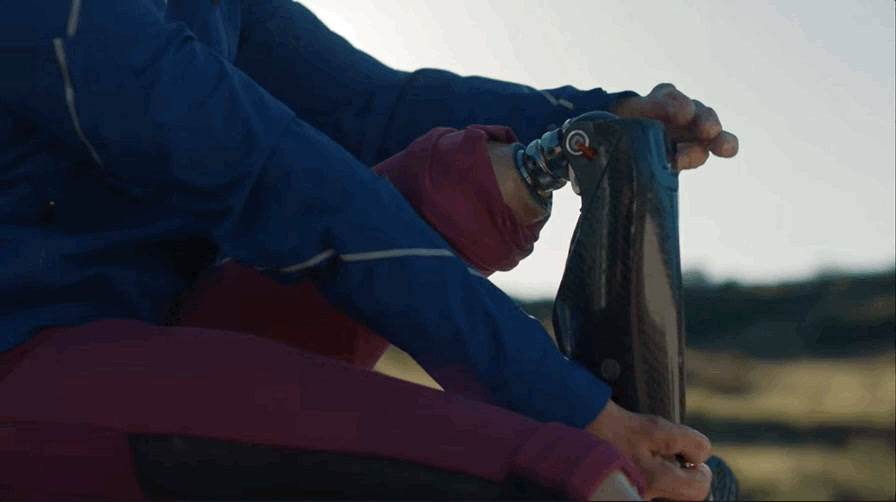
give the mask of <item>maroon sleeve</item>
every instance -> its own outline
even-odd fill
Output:
[[[483,274],[510,270],[531,253],[545,220],[529,226],[519,224],[510,207],[504,202],[493,171],[487,148],[488,140],[511,144],[518,140],[509,127],[473,125],[463,130],[436,128],[416,140],[406,149],[374,167],[375,172],[385,177],[397,188],[429,225],[442,235],[460,257]]]

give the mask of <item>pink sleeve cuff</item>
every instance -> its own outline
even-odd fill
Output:
[[[576,429],[557,423],[548,423],[537,428],[515,455],[510,466],[511,472],[542,485],[562,492],[571,500],[587,500],[606,477],[614,471],[621,470],[643,497],[645,486],[644,481],[639,471],[627,457],[609,443]]]
[[[505,271],[511,269],[532,252],[539,233],[546,220],[529,226],[520,225],[509,206],[504,202],[493,171],[487,148],[487,141],[510,143],[518,141],[509,127],[473,125],[461,130],[446,128],[436,128],[414,141],[408,148],[374,167],[375,172],[385,177],[397,188],[429,225],[442,235],[460,257],[483,274],[488,275],[498,270]]]

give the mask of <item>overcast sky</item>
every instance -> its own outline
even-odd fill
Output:
[[[682,174],[680,195],[682,256],[685,269],[700,268],[715,279],[759,283],[812,276],[819,268],[874,269],[892,265],[896,254],[896,151],[894,13],[894,0],[820,2],[791,0],[736,2],[697,0],[640,1],[630,0],[480,0],[476,1],[394,0],[310,0],[302,2],[351,43],[392,67],[404,70],[432,67],[549,88],[570,84],[583,89],[632,90],[645,94],[658,82],[672,82],[682,91],[716,109],[725,128],[739,136],[742,151],[734,160],[712,159],[700,169]],[[556,196],[554,213],[532,255],[512,272],[496,274],[492,280],[511,294],[526,297],[550,296],[556,293],[579,206],[579,199],[567,188]]]

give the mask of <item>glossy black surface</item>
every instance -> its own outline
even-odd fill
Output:
[[[613,400],[629,410],[663,416],[680,423],[684,416],[684,335],[677,196],[678,177],[669,160],[674,156],[674,148],[661,124],[650,120],[620,119],[604,114],[593,120],[581,119],[564,128],[582,130],[591,137],[596,157],[575,156],[570,163],[582,196],[582,209],[572,240],[564,274],[554,305],[554,328],[562,352],[582,364],[613,387]]]

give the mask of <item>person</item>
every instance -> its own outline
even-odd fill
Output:
[[[543,92],[516,84],[428,69],[407,73],[389,69],[328,30],[304,7],[288,0],[140,0],[121,7],[113,2],[19,3],[0,18],[0,64],[6,70],[0,86],[0,404],[0,498],[258,498],[289,497],[414,498],[584,498],[599,496],[604,478],[623,475],[647,498],[703,499],[709,487],[709,440],[692,429],[624,410],[610,401],[608,386],[559,354],[538,322],[528,317],[482,275],[513,266],[529,253],[547,214],[533,207],[507,156],[508,145],[583,111],[596,110],[663,121],[679,144],[678,168],[698,167],[712,154],[730,158],[739,147],[710,108],[663,83],[644,96],[564,87]],[[482,389],[463,395],[467,380],[441,394],[335,361],[357,339],[359,325],[403,349],[434,374],[471,374]],[[221,324],[232,312],[205,308],[219,300],[239,311],[247,296],[277,308],[279,325],[263,312]],[[698,466],[682,470],[661,459],[678,453]],[[315,347],[314,340],[337,340],[342,346]]]

